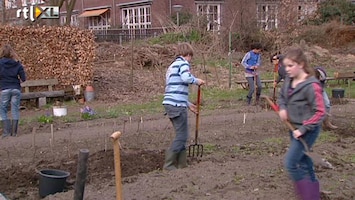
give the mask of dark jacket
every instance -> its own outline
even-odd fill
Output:
[[[12,59],[8,58],[1,58],[0,61],[0,86],[1,90],[10,89],[17,89],[21,90],[21,86],[20,83],[26,81],[26,75],[23,67],[21,63]]]
[[[313,76],[304,81],[305,82],[300,83],[290,92],[292,80],[287,76],[283,85],[280,92],[280,97],[278,98],[278,102],[281,110],[287,110],[288,116],[289,121],[303,134],[308,131],[313,130],[316,126],[320,125],[323,120],[325,116],[325,106],[322,92],[322,88],[318,80]]]
[[[283,56],[281,55],[279,55],[277,56],[279,60],[278,69],[278,77],[276,81],[276,83],[278,83],[282,80],[285,80],[287,74],[285,68],[285,66],[283,64]]]
[[[285,68],[282,64],[279,64],[278,69],[278,77],[276,81],[276,83],[278,83],[282,81],[280,80],[285,80],[287,74]]]

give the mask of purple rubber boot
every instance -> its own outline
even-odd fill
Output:
[[[320,191],[319,182],[317,181],[313,182],[308,179],[302,179],[302,180],[295,182],[295,189],[298,196],[300,200],[320,200]]]

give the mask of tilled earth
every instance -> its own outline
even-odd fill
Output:
[[[169,120],[162,113],[111,119],[98,119],[73,123],[55,120],[53,139],[50,125],[42,125],[36,122],[20,125],[19,137],[0,139],[0,192],[12,200],[18,199],[39,200],[38,188],[39,184],[39,177],[36,171],[43,169],[59,169],[71,172],[64,192],[46,197],[51,200],[64,200],[73,199],[73,184],[76,178],[77,162],[79,149],[88,149],[90,153],[88,164],[88,173],[85,191],[85,200],[114,200],[116,195],[113,151],[110,136],[116,130],[123,132],[120,139],[123,192],[124,200],[217,200],[233,200],[294,199],[293,186],[283,168],[283,159],[289,144],[288,130],[273,112],[261,107],[246,107],[236,98],[244,98],[236,96],[235,101],[224,102],[215,110],[202,110],[199,139],[205,150],[203,158],[189,158],[189,167],[171,172],[162,171],[165,149],[169,146],[174,134]],[[313,150],[319,153],[333,165],[334,169],[315,168],[320,181],[323,200],[344,200],[355,199],[355,173],[354,169],[355,161],[355,109],[354,102],[341,101],[339,105],[333,105],[333,122],[340,127],[336,131],[323,131]],[[144,63],[130,71],[130,60],[128,56],[117,54],[119,58],[114,62],[95,65],[94,82],[96,101],[89,106],[109,107],[119,104],[147,102],[158,99],[157,94],[163,94],[165,70],[171,60],[166,57],[158,66],[148,65],[151,59],[145,56],[136,62]],[[229,70],[223,67],[209,67],[197,64],[192,67],[193,73],[207,81],[206,87],[228,88]],[[353,55],[336,54],[337,59],[342,62],[345,56],[349,57],[349,65],[338,64],[330,67],[338,67],[346,71],[352,70]],[[22,118],[33,118],[45,110],[21,110]],[[244,80],[241,67],[233,68],[232,86],[236,80]],[[194,132],[194,116],[190,115],[190,139],[189,144],[193,144]],[[79,112],[78,105],[68,107],[68,113]],[[109,60],[113,55],[105,47],[102,51],[107,53],[103,57]],[[158,57],[169,54],[159,51],[165,49],[158,46],[149,50],[159,49]],[[268,71],[266,65],[263,71]],[[267,89],[262,92],[267,94]]]
[[[215,111],[202,111],[200,130],[200,141],[204,146],[205,151],[203,157],[190,159],[188,168],[169,172],[161,171],[164,158],[164,150],[168,147],[173,136],[173,131],[168,119],[161,114],[142,116],[143,121],[137,117],[130,120],[122,118],[105,120],[102,119],[61,125],[56,125],[53,142],[48,141],[51,137],[50,127],[43,127],[38,129],[35,134],[31,133],[21,135],[16,138],[8,138],[0,140],[0,154],[1,158],[0,175],[0,191],[11,199],[38,199],[38,176],[35,171],[48,168],[65,170],[71,172],[65,192],[46,197],[46,199],[73,199],[73,184],[76,174],[78,149],[89,148],[88,174],[84,199],[115,199],[115,185],[112,143],[109,137],[115,130],[123,131],[120,139],[123,191],[124,200],[165,199],[224,199],[228,200],[239,199],[295,199],[293,192],[293,187],[283,167],[283,157],[289,145],[287,130],[274,113],[258,107],[247,108],[242,105],[236,104],[232,108]],[[316,168],[317,174],[321,183],[322,199],[342,199],[346,200],[355,198],[354,186],[355,178],[354,166],[355,162],[355,144],[354,103],[350,102],[346,104],[333,106],[333,120],[340,128],[335,131],[323,131],[313,150],[319,153],[333,165],[335,169]],[[194,119],[191,115],[191,140],[192,144],[194,129]]]

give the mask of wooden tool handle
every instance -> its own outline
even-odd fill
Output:
[[[110,137],[111,138],[114,140],[116,140],[121,136],[121,132],[119,131],[117,131],[113,133]]]
[[[119,136],[120,138],[121,132],[117,131],[118,132],[115,132],[109,137],[113,139],[114,158],[115,175],[116,191],[116,200],[122,200],[122,190],[121,173],[121,169],[120,154],[119,139],[118,141]]]
[[[268,96],[263,96],[261,97],[265,98],[274,111],[277,112],[279,111],[279,107],[274,103],[272,101]],[[306,152],[310,152],[310,150],[307,144],[304,140],[304,139],[300,137],[298,138],[297,138],[303,145],[306,151]],[[294,131],[295,130],[296,130],[292,124],[288,121],[284,121],[284,122],[290,130]]]
[[[195,144],[197,144],[198,135],[199,125],[199,115],[200,109],[201,93],[201,87],[199,84],[198,88],[197,101],[197,106],[196,104],[197,110],[196,108],[197,112],[196,117],[196,122],[195,137]]]

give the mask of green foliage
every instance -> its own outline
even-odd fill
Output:
[[[338,140],[337,136],[333,133],[328,131],[323,131],[325,132],[321,132],[321,134],[320,134],[318,139],[318,143],[332,143],[337,141]]]
[[[181,25],[186,24],[190,22],[192,18],[192,14],[188,12],[184,11],[182,12],[180,12],[179,15],[179,25]],[[177,15],[175,14],[176,15],[172,15],[171,18],[174,23],[177,24]]]
[[[81,116],[82,119],[87,120],[91,120],[95,118],[95,116],[89,113],[82,113]]]
[[[157,37],[150,39],[150,43],[153,44],[162,44],[160,45],[167,44],[174,44],[180,42],[197,42],[201,40],[203,36],[202,37],[202,33],[198,30],[192,29],[192,30],[185,34],[181,32],[173,32],[164,34],[158,37]]]
[[[318,9],[319,15],[319,19],[321,23],[330,22],[328,21],[336,20],[340,21],[346,24],[350,25],[355,22],[355,4],[351,3],[350,1],[344,0],[330,0],[322,2],[320,8]]]
[[[37,121],[44,124],[53,123],[53,116],[41,115],[42,116],[38,117]]]

